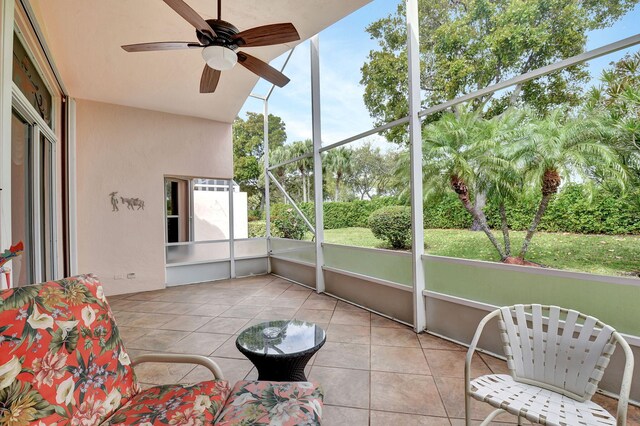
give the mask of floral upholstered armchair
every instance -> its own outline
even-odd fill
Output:
[[[0,291],[0,425],[14,426],[31,425],[43,426],[186,425],[193,426],[209,424],[237,425],[249,421],[253,424],[320,424],[322,396],[318,386],[308,383],[240,382],[235,386],[233,395],[218,366],[210,358],[194,355],[144,355],[132,361],[125,350],[114,318],[97,278],[92,275],[82,275],[57,281]],[[143,362],[178,362],[199,364],[208,367],[215,379],[191,385],[164,385],[142,390],[138,385],[132,366]]]
[[[138,386],[130,359],[122,344],[113,315],[107,303],[101,286],[94,276],[86,275],[63,280],[2,291],[0,299],[0,424],[14,426],[31,424],[40,425],[156,424],[201,424],[213,421],[230,392],[228,382],[221,380],[207,381],[190,386],[176,385],[154,387],[143,391]],[[185,356],[174,359],[209,365],[215,377],[221,379],[222,375],[213,362],[205,358]],[[154,361],[172,361],[158,358]]]

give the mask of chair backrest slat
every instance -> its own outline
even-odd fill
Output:
[[[523,369],[522,356],[522,350],[520,344],[511,344],[511,342],[518,342],[518,337],[516,333],[516,328],[509,307],[501,308],[502,312],[502,320],[499,324],[504,326],[501,335],[505,349],[505,354],[507,358],[508,369],[521,373]]]
[[[588,400],[594,394],[603,372],[615,347],[614,330],[592,317],[583,315],[574,310],[568,310],[553,306],[533,305],[517,305],[501,308],[499,326],[508,362],[508,368],[515,379],[534,383],[563,392],[567,396]]]
[[[544,367],[545,369],[545,359],[544,357],[546,345],[546,341],[542,318],[542,307],[539,305],[535,305],[532,310],[533,312],[533,319],[532,317],[533,325],[532,331],[533,337],[533,345],[534,349],[533,354],[533,359],[534,377],[541,378],[545,376]]]
[[[530,378],[534,378],[532,348],[530,336],[530,330],[528,326],[524,309],[524,305],[516,305],[515,310],[517,319],[517,323],[519,339],[519,343],[522,349],[522,354],[523,376]]]
[[[570,362],[574,365],[580,363],[582,366],[588,355],[590,343],[590,340],[593,334],[597,320],[592,317],[587,317],[583,323],[578,336],[574,342],[574,346],[569,354]],[[582,368],[574,368],[567,372],[566,383],[566,387],[575,388],[578,381],[578,378],[582,371]]]
[[[558,347],[559,324],[560,312],[560,308],[552,305],[549,309],[549,314],[547,330],[547,345],[545,355],[545,372],[544,381],[550,383],[553,381],[556,374]]]
[[[571,310],[567,312],[567,316],[561,328],[562,332],[558,349],[557,358],[556,374],[552,383],[554,385],[561,385],[558,387],[563,387],[566,382],[567,370],[570,365],[568,356],[571,349],[576,323],[579,313],[576,311]]]
[[[584,361],[584,372],[593,372],[597,375],[592,378],[593,374],[581,374],[578,376],[574,385],[578,388],[586,388],[591,380],[594,379],[598,382],[602,378],[602,374],[607,366],[608,364],[608,360],[613,353],[615,347],[613,333],[616,331],[611,327],[605,325],[601,331],[598,334],[593,344],[596,347],[604,347],[605,356],[603,360],[603,354],[591,350]],[[597,387],[597,383],[594,387],[594,392]]]

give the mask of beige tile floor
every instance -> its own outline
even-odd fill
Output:
[[[305,288],[274,276],[263,276],[169,288],[164,290],[111,297],[110,302],[126,346],[132,356],[150,352],[193,353],[208,356],[218,363],[230,382],[256,378],[257,374],[252,365],[235,347],[236,335],[247,326],[267,320],[295,318],[319,323],[327,332],[327,342],[307,366],[308,378],[321,383],[325,392],[324,425],[373,426],[464,425],[463,379],[465,348],[426,334],[417,335],[408,327],[325,295],[319,295]],[[210,373],[201,367],[173,364],[144,364],[135,368],[139,378],[144,384],[187,383],[210,379]],[[471,370],[477,375],[505,371],[504,362],[482,354],[476,358]],[[476,403],[473,410],[474,418],[480,420],[490,412],[489,405]],[[597,395],[596,401],[615,411],[615,401]],[[629,424],[640,424],[640,410],[631,408]],[[495,424],[514,424],[515,417],[501,415]]]

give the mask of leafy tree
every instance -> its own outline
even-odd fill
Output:
[[[421,80],[420,85],[424,107],[432,106],[571,56],[581,53],[585,50],[588,31],[608,26],[633,7],[638,0],[419,0]],[[379,48],[370,52],[368,60],[363,66],[361,83],[365,86],[364,102],[377,126],[408,115],[408,96],[405,7],[402,1],[396,13],[372,23],[367,29],[373,39],[378,40]],[[517,86],[507,91],[492,93],[471,102],[469,108],[480,111],[486,119],[499,114],[511,106],[528,105],[543,115],[561,105],[578,105],[582,87],[589,79],[584,65],[568,68]],[[384,132],[388,140],[401,144],[408,143],[407,133],[402,125]],[[470,188],[474,194],[474,210],[484,210],[487,194],[476,188]],[[471,229],[479,230],[483,227],[475,218]],[[425,124],[439,119],[440,113],[426,119]]]
[[[608,26],[633,7],[638,0],[419,0],[421,80],[424,107],[437,104],[584,51],[587,39],[586,32]],[[378,126],[408,115],[408,97],[405,6],[401,1],[396,13],[372,23],[367,29],[373,39],[379,43],[379,49],[370,52],[368,60],[362,67],[362,83],[365,87],[364,102]],[[491,94],[475,101],[472,107],[494,116],[509,106],[523,102],[544,113],[561,104],[577,104],[581,86],[588,78],[584,66],[576,66],[516,87],[509,92],[498,95]],[[385,133],[389,140],[398,143],[407,143],[406,132],[399,126]]]
[[[640,51],[632,55],[627,55],[614,64],[611,68],[604,71],[601,78],[601,85],[590,89],[588,96],[587,111],[594,114],[599,114],[606,125],[611,126],[615,131],[610,140],[614,148],[620,153],[625,165],[631,169],[636,180],[640,180]]]
[[[394,167],[387,168],[389,161],[385,161],[385,155],[381,151],[379,147],[373,147],[369,140],[358,148],[352,149],[351,158],[351,172],[346,176],[345,181],[346,186],[359,196],[362,201],[366,198],[370,199],[376,195],[383,195],[376,192],[376,188],[388,186],[390,172]]]
[[[232,126],[234,171],[234,179],[240,186],[242,191],[248,192],[249,197],[258,195],[261,205],[264,199],[264,178],[262,158],[264,154],[263,138],[264,134],[264,115],[247,111],[247,120],[237,117]],[[270,149],[276,149],[286,141],[286,127],[281,118],[270,114],[268,119],[269,129],[269,143]]]
[[[339,202],[340,186],[345,174],[350,174],[352,171],[352,151],[347,148],[341,147],[329,151],[325,159],[326,170],[331,173],[332,173],[335,181],[335,192],[334,201]]]

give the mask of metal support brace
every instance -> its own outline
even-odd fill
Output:
[[[235,257],[235,241],[234,228],[235,224],[234,205],[234,180],[230,178],[228,187],[229,197],[229,242],[230,264],[230,278],[236,278]]]
[[[406,0],[407,39],[408,57],[409,92],[409,119],[411,162],[411,206],[412,228],[412,255],[414,326],[415,332],[422,332],[426,327],[426,307],[423,292],[425,288],[425,278],[422,257],[424,253],[423,195],[422,168],[422,136],[420,119],[418,114],[420,110],[420,73],[418,0]]]
[[[263,102],[263,140],[264,146],[263,153],[264,169],[265,191],[264,199],[265,201],[265,231],[267,242],[267,253],[271,254],[271,230],[270,207],[270,196],[269,159],[269,136],[268,113],[268,98],[265,98]],[[267,258],[267,272],[271,274],[271,259],[269,255]]]
[[[312,114],[312,132],[313,148],[314,182],[315,229],[316,267],[316,289],[317,293],[321,293],[325,291],[325,286],[323,270],[324,264],[323,246],[324,236],[323,201],[322,165],[320,149],[322,145],[321,124],[320,79],[319,40],[319,36],[315,35],[310,39],[311,61],[311,92]]]
[[[310,152],[290,159],[277,164],[269,167],[270,172],[271,171],[283,166],[299,161],[304,159],[313,157],[313,152]]]
[[[268,172],[269,178],[273,180],[274,185],[280,190],[285,197],[291,204],[294,209],[303,220],[311,232],[315,234],[315,230],[313,226],[308,219],[297,205],[294,200],[290,197],[286,191],[277,180],[271,173],[272,172]]]
[[[271,254],[271,239],[270,200],[269,159],[269,132],[268,109],[268,101],[276,85],[272,84],[270,89],[265,97],[260,97],[256,95],[249,95],[255,98],[263,100],[263,131],[264,155],[263,153],[264,165],[265,193],[265,218],[266,222],[265,229],[267,244],[267,253]],[[283,72],[293,54],[295,47],[290,50],[290,51],[280,71]],[[271,259],[269,255],[267,258],[267,272],[271,274]]]

